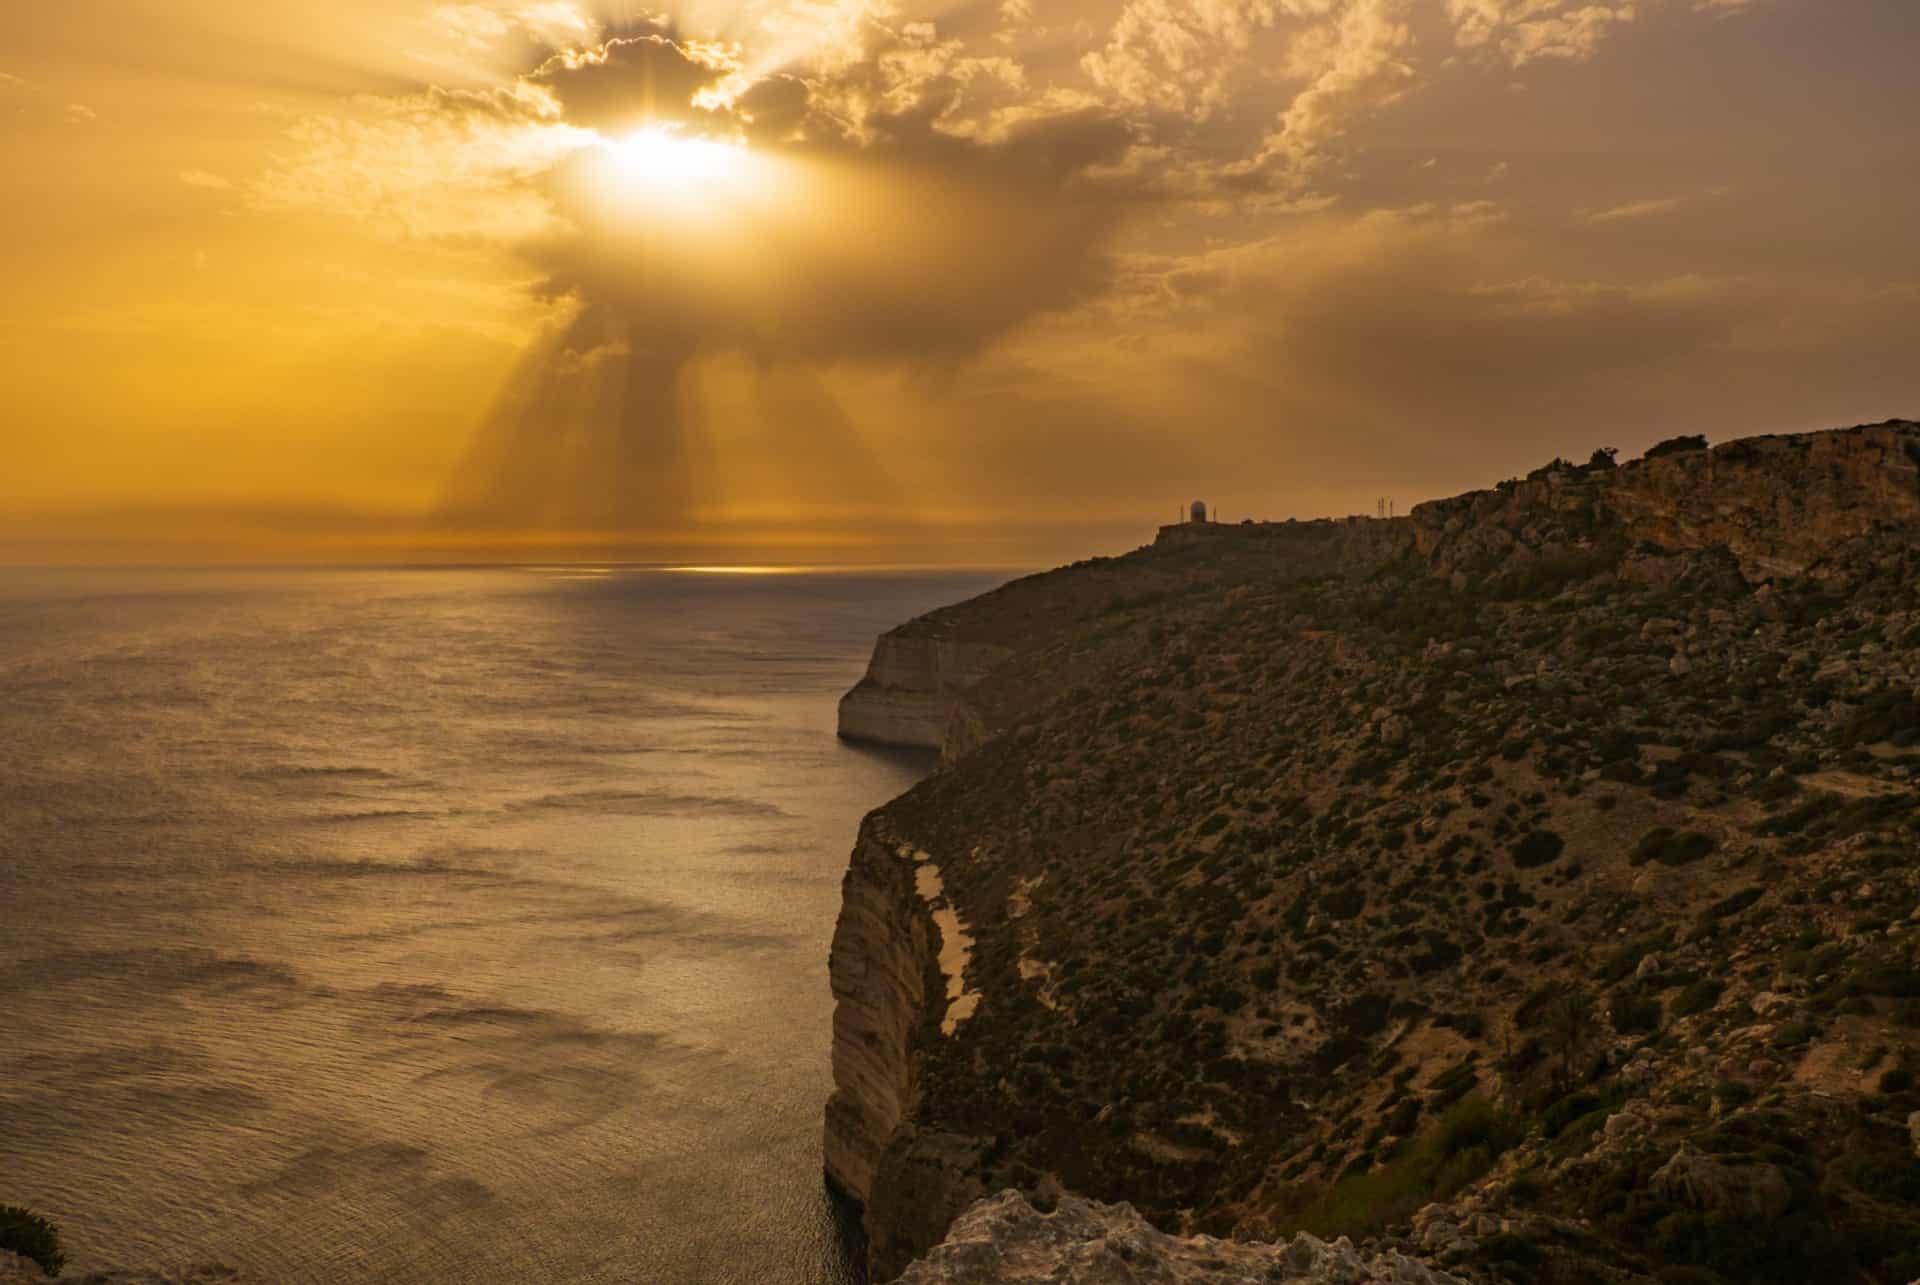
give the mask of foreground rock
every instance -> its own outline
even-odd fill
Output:
[[[1302,1285],[1459,1285],[1458,1279],[1399,1253],[1364,1253],[1343,1239],[1330,1244],[1305,1233],[1280,1243],[1240,1243],[1203,1236],[1180,1238],[1157,1231],[1126,1204],[1105,1205],[1067,1195],[1052,1213],[1039,1213],[1019,1192],[1008,1190],[976,1203],[956,1220],[946,1240],[899,1278],[898,1285],[989,1285],[1045,1282],[1049,1285],[1237,1285],[1247,1282],[1293,1282]]]

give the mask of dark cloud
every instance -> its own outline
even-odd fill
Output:
[[[595,50],[552,55],[526,80],[553,93],[568,123],[616,137],[655,122],[705,123],[712,119],[725,123],[721,115],[693,107],[693,99],[703,90],[712,88],[724,75],[724,65],[705,58],[662,31],[611,38]]]

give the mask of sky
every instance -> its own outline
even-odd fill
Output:
[[[598,0],[81,0],[10,7],[0,45],[0,561],[634,560],[1032,565],[1136,546],[1198,496],[1228,520],[1365,514],[1479,486],[1606,445],[1629,455],[1679,432],[1724,438],[1920,416],[1920,118],[1911,99],[1920,6],[1896,0],[697,0],[669,10]]]

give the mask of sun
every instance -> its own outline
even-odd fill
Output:
[[[618,138],[600,140],[607,179],[623,195],[686,196],[737,178],[747,165],[747,149],[740,145],[710,138],[686,135],[671,127],[655,125]]]

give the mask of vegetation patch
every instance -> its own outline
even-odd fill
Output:
[[[1651,861],[1674,867],[1684,866],[1700,860],[1711,853],[1716,845],[1712,838],[1696,831],[1677,832],[1669,827],[1662,826],[1649,831],[1634,845],[1629,854],[1630,865],[1638,867]]]
[[[1449,1108],[1436,1125],[1396,1159],[1375,1165],[1366,1172],[1345,1176],[1328,1186],[1300,1193],[1293,1204],[1281,1211],[1282,1222],[1327,1238],[1341,1236],[1363,1237],[1407,1220],[1426,1203],[1447,1199],[1490,1170],[1496,1159],[1525,1137],[1525,1124],[1517,1117],[1501,1111],[1479,1097],[1467,1097]]]
[[[1536,829],[1525,835],[1513,849],[1513,860],[1516,867],[1524,869],[1549,865],[1558,859],[1564,850],[1565,844],[1562,836],[1550,830]]]
[[[65,1262],[57,1229],[50,1221],[23,1208],[10,1205],[0,1205],[0,1249],[22,1256],[39,1265],[48,1276],[58,1276]]]

